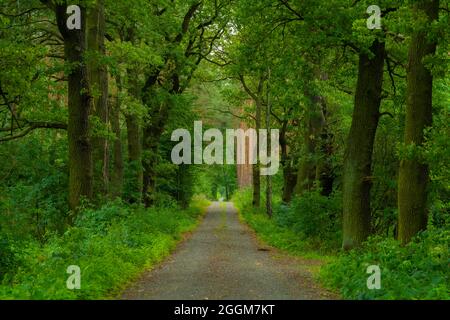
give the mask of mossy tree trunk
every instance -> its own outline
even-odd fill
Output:
[[[92,114],[99,123],[104,131],[108,126],[109,117],[108,102],[108,77],[107,68],[102,59],[106,54],[105,43],[105,30],[106,26],[105,19],[105,15],[104,0],[96,0],[88,10],[87,25],[88,65],[89,77],[93,99],[93,107]],[[94,173],[94,194],[104,196],[108,194],[109,188],[109,152],[108,139],[101,136],[94,136],[92,139],[93,157]]]
[[[163,133],[170,114],[171,106],[171,102],[167,101],[163,102],[155,102],[152,98],[153,92],[151,88],[156,82],[157,77],[160,71],[156,71],[155,74],[148,78],[143,90],[143,102],[148,108],[150,117],[145,121],[143,131],[143,154],[142,158],[143,176],[143,181],[142,196],[145,207],[149,207],[153,205],[155,201],[158,158],[158,154],[160,139]],[[172,74],[171,81],[172,86],[168,93],[175,95],[181,93],[181,89],[178,74]]]
[[[262,120],[262,110],[264,103],[263,95],[264,83],[267,77],[264,73],[261,73],[258,78],[258,82],[255,90],[250,89],[244,77],[241,73],[239,76],[240,81],[243,87],[246,92],[252,99],[255,105],[255,128],[258,136],[261,128]],[[261,179],[260,175],[259,152],[259,144],[258,142],[256,150],[256,164],[252,167],[253,173],[252,181],[253,185],[253,197],[252,204],[254,208],[259,208],[261,204]],[[257,141],[259,142],[259,136]]]
[[[407,71],[407,97],[404,142],[406,146],[422,146],[424,139],[424,130],[432,124],[432,94],[433,78],[431,72],[425,65],[423,60],[426,56],[435,54],[436,43],[427,39],[427,32],[422,29],[427,26],[419,26],[420,30],[415,32],[412,37],[409,50],[409,59]],[[413,156],[401,160],[398,184],[398,207],[399,211],[398,232],[398,238],[404,244],[408,243],[412,237],[427,226],[427,184],[429,177],[428,168],[415,151]],[[413,14],[425,14],[428,18],[429,25],[438,18],[439,0],[420,0],[413,5]]]
[[[306,129],[303,134],[304,141],[302,157],[300,160],[295,191],[295,195],[300,195],[303,193],[312,189],[316,177],[317,151],[317,144],[319,141],[321,132],[324,122],[324,120],[322,108],[323,98],[319,96],[311,96],[307,111],[305,116],[306,124]]]
[[[110,190],[111,196],[116,197],[121,197],[123,191],[124,169],[124,163],[123,159],[121,134],[120,117],[120,111],[121,103],[120,99],[121,85],[121,80],[119,76],[116,77],[117,88],[117,92],[114,98],[114,103],[111,103],[111,116],[110,118],[113,134],[114,132],[113,153],[112,157],[113,161],[111,177],[111,183]]]
[[[158,164],[158,156],[159,144],[160,138],[164,129],[163,125],[165,121],[160,121],[156,120],[155,123],[151,123],[147,124],[144,128],[143,149],[145,150],[145,154],[142,161],[143,167],[143,188],[142,192],[143,202],[146,207],[150,207],[154,204],[155,200],[156,190],[156,184],[157,172],[156,168]]]
[[[66,62],[70,64],[71,68],[67,76],[68,80],[68,135],[69,157],[69,205],[70,209],[75,211],[80,204],[81,198],[92,199],[93,191],[92,184],[93,180],[92,157],[92,150],[90,138],[90,132],[89,117],[91,110],[92,99],[90,93],[90,87],[87,67],[83,56],[86,51],[86,9],[84,5],[80,4],[81,14],[81,29],[68,30],[66,25],[67,17],[67,5],[63,4],[59,4],[54,6],[58,28],[64,40],[64,47]]]
[[[252,180],[253,184],[253,197],[252,204],[254,208],[259,208],[261,204],[261,180],[259,158],[259,144],[258,142],[257,151],[257,163],[253,167],[253,176]],[[258,98],[255,102],[256,109],[255,112],[255,127],[257,134],[261,128],[262,106],[262,101]]]
[[[385,43],[375,40],[369,49],[374,57],[362,52],[359,57],[358,77],[352,121],[344,158],[343,175],[343,248],[347,250],[359,246],[369,236],[371,223],[370,191],[371,187],[371,173],[373,146],[380,115],[379,111],[381,99],[385,53]]]
[[[271,111],[270,88],[270,80],[271,72],[270,67],[268,71],[267,88],[267,99],[265,117],[265,125],[267,132],[267,153],[271,152],[271,128],[270,130],[271,124]],[[270,219],[273,215],[272,200],[272,176],[267,174],[266,179],[266,213]]]
[[[134,113],[127,113],[125,116],[126,120],[128,149],[129,175],[127,183],[128,189],[127,200],[131,203],[139,203],[142,199],[143,178],[142,157],[142,133],[138,115]],[[129,88],[131,96],[140,101],[141,97],[137,76],[133,70],[128,70]]]
[[[333,147],[333,134],[329,128],[327,111],[324,106],[324,116],[325,122],[323,127],[319,144],[319,149],[321,156],[317,163],[316,172],[316,181],[318,181],[321,188],[321,195],[329,197],[332,194],[335,177],[333,170],[332,160],[334,152]]]
[[[287,133],[288,120],[284,120],[281,126],[279,140],[281,152],[281,165],[283,169],[283,181],[282,198],[283,202],[288,203],[292,200],[292,197],[297,180],[297,176],[296,171],[293,167],[291,159],[288,153],[288,142],[286,137]]]

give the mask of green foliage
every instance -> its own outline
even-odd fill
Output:
[[[8,246],[1,237],[0,248],[7,246],[8,250],[1,250],[0,268],[10,268],[0,287],[0,299],[96,299],[110,297],[145,269],[150,268],[169,254],[181,238],[181,234],[190,230],[195,226],[199,216],[208,204],[204,197],[195,197],[190,208],[186,210],[161,208],[144,209],[139,207],[129,207],[118,201],[107,204],[98,210],[84,209],[73,226],[61,236],[54,234],[43,246],[35,241],[27,241],[14,246]],[[66,281],[68,277],[66,270],[69,265],[78,265],[81,269],[81,289],[72,291],[66,288]],[[16,273],[8,264],[15,263],[17,269]]]
[[[15,271],[16,263],[14,254],[12,250],[11,249],[11,245],[10,241],[7,236],[3,233],[2,233],[0,228],[0,282],[3,279],[5,274],[9,271]]]
[[[67,190],[66,158],[67,146],[60,141],[65,137],[58,137],[54,132],[50,133],[41,132],[29,136],[17,143],[0,144],[0,161],[6,165],[0,168],[0,177],[2,177],[2,183],[0,187],[0,224],[4,232],[14,239],[27,239],[32,236],[41,241],[45,240],[47,231],[61,231],[64,224],[67,210]]]
[[[372,231],[376,236],[364,248],[344,255],[326,269],[323,277],[329,285],[341,289],[346,298],[448,298],[448,234],[450,202],[449,76],[448,0],[442,0],[439,20],[427,24],[424,15],[411,10],[412,1],[379,0],[383,13],[381,30],[368,30],[366,8],[374,2],[370,0],[260,1],[202,0],[190,20],[186,13],[198,1],[144,0],[123,0],[105,1],[106,25],[106,55],[88,50],[83,59],[89,64],[107,67],[110,103],[117,104],[124,174],[122,195],[113,194],[134,204],[130,206],[104,195],[94,194],[96,208],[87,202],[78,215],[67,211],[68,164],[67,134],[62,130],[33,129],[32,122],[67,124],[67,74],[78,64],[66,62],[53,10],[37,0],[3,1],[0,17],[0,273],[0,298],[67,299],[104,297],[111,294],[146,266],[150,266],[167,254],[179,238],[181,232],[192,227],[200,210],[208,202],[196,196],[188,209],[193,193],[205,193],[211,199],[232,196],[244,220],[268,243],[298,255],[335,252],[340,245],[342,165],[352,118],[359,54],[367,52],[374,39],[381,38],[386,44],[386,58],[380,119],[373,151],[370,180]],[[316,191],[306,192],[287,205],[281,203],[282,169],[273,179],[273,219],[269,219],[263,210],[253,209],[251,190],[236,192],[236,166],[176,166],[171,161],[171,132],[180,127],[191,131],[194,120],[203,120],[205,128],[237,128],[243,121],[249,127],[255,127],[255,102],[258,98],[265,107],[270,101],[272,128],[286,128],[286,153],[282,163],[295,171],[301,160],[310,160],[315,166],[329,164],[335,192],[328,198]],[[424,145],[402,145],[405,117],[408,48],[412,33],[419,30],[427,31],[429,40],[438,40],[436,55],[425,57],[424,62],[433,74],[433,126],[427,129]],[[399,247],[394,240],[397,230],[397,184],[400,159],[419,159],[431,169],[428,200],[430,230],[406,247]],[[141,139],[155,138],[157,146],[143,151],[142,159],[153,161],[157,188],[152,195],[157,207],[149,210],[140,209],[142,161],[127,159],[126,133],[128,116],[133,116],[140,127]],[[92,115],[90,119],[90,136],[107,138],[111,161],[117,140],[109,125]],[[323,114],[327,132],[310,132],[311,97],[323,99]],[[377,262],[383,269],[382,291],[365,290],[365,266]],[[65,290],[66,267],[78,263],[82,269],[82,291]],[[309,136],[317,145],[311,153],[304,138]],[[100,97],[100,88],[93,84],[90,89],[92,97]],[[159,126],[158,116],[168,110],[168,118]],[[69,214],[76,216],[74,225],[67,229]],[[156,130],[147,130],[151,122],[157,122]],[[84,1],[93,9],[95,0]]]
[[[380,237],[373,237],[362,248],[340,256],[333,262],[322,269],[321,278],[326,285],[332,288],[338,289],[344,298],[351,299],[450,299],[450,276],[449,272],[450,254],[449,248],[450,238],[450,230],[446,229],[431,229],[423,233],[405,247],[400,246],[398,242],[392,239],[384,239]],[[368,290],[366,283],[368,276],[366,270],[369,265],[379,265],[381,272],[381,290]]]
[[[299,234],[303,235],[303,238],[318,238],[324,241],[332,239],[336,242],[340,240],[341,219],[340,215],[341,211],[341,204],[342,200],[339,194],[333,194],[330,198],[323,196],[317,191],[305,192],[301,197],[295,197],[289,207],[280,205],[280,210],[277,210],[275,217],[279,225],[287,227]]]

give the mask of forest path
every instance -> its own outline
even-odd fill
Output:
[[[289,257],[274,249],[259,245],[253,232],[246,226],[239,221],[237,211],[231,203],[221,203],[215,202],[208,208],[208,212],[198,228],[188,240],[182,243],[168,259],[155,269],[147,272],[135,283],[130,286],[122,295],[122,299],[141,299],[200,300],[207,299],[211,300],[232,299],[240,300],[245,299],[249,300],[258,299],[266,300],[273,299],[332,299],[336,297],[316,285],[308,269],[312,266],[317,265],[317,261]]]

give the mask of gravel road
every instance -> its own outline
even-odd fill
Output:
[[[141,278],[130,286],[122,295],[122,299],[162,299],[179,300],[208,299],[212,300],[233,299],[239,300],[298,299],[336,299],[334,295],[320,288],[312,278],[309,268],[320,263],[316,261],[289,257],[272,248],[260,244],[251,230],[238,219],[237,211],[231,203],[221,203],[215,202],[209,207],[206,215],[198,228],[189,239],[182,243],[172,255],[156,268],[143,274]]]

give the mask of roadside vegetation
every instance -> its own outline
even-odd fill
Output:
[[[111,298],[132,280],[145,270],[150,269],[171,253],[184,234],[194,229],[209,203],[204,197],[195,197],[188,209],[183,210],[176,206],[156,207],[150,209],[127,205],[120,201],[110,203],[98,209],[83,208],[77,217],[73,226],[69,228],[61,235],[49,234],[44,244],[32,239],[22,240],[11,240],[3,236],[0,245],[2,283],[0,287],[0,299],[100,299]],[[81,268],[81,286],[79,290],[68,290],[66,282],[70,275],[66,272],[69,265],[75,265]]]

